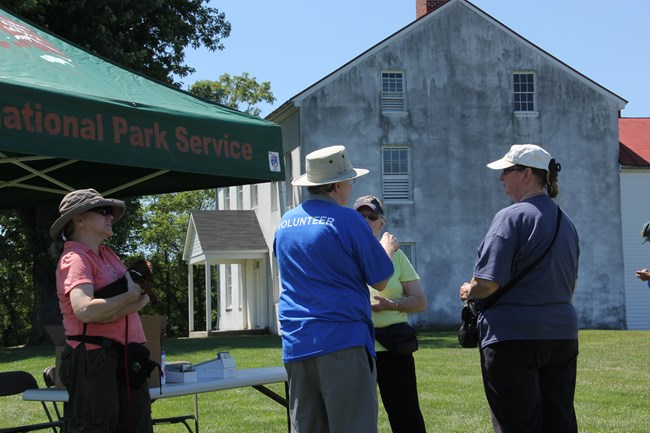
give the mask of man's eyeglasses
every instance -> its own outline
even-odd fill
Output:
[[[503,169],[501,174],[505,176],[511,172],[518,171],[523,171],[528,167],[517,165],[511,167]]]
[[[90,209],[89,211],[97,213],[103,216],[111,216],[113,215],[113,211],[112,207],[98,207],[96,208]]]

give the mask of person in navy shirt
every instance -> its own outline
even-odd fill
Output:
[[[306,155],[306,173],[293,180],[292,185],[308,187],[310,195],[304,203],[284,214],[277,228],[274,241],[274,253],[277,259],[281,284],[279,304],[279,318],[283,349],[282,354],[288,377],[291,426],[293,433],[368,433],[377,432],[378,410],[374,332],[368,295],[368,285],[380,291],[384,289],[394,270],[391,260],[382,244],[377,240],[361,215],[347,206],[355,179],[368,173],[365,169],[353,168],[344,146],[329,146]]]
[[[579,241],[576,229],[570,218],[563,213],[555,242],[539,264],[524,276],[491,306],[480,313],[478,321],[482,373],[485,393],[492,413],[494,433],[578,433],[574,405],[578,344],[578,317],[572,301],[578,273]],[[552,199],[558,195],[558,173],[561,167],[545,149],[533,144],[517,144],[502,158],[487,165],[490,169],[501,170],[500,180],[505,192],[515,203],[496,213],[479,249],[472,279],[460,287],[461,300],[474,299],[481,308],[481,300],[490,296],[537,260],[551,243],[556,229],[558,212],[563,212]]]

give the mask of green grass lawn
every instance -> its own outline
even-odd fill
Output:
[[[580,431],[584,433],[646,433],[650,431],[650,331],[614,331],[586,330],[580,332],[580,351],[575,404]],[[483,393],[477,349],[462,349],[457,344],[455,331],[426,330],[420,333],[420,349],[415,355],[418,376],[421,406],[429,432],[452,433],[472,433],[491,432],[490,415]],[[281,406],[250,387],[199,395],[201,433],[230,431],[276,433],[286,433],[285,411]],[[229,336],[197,339],[165,339],[164,344],[168,361],[185,360],[197,363],[214,357],[217,351],[229,351],[236,360],[238,369],[281,365],[281,342],[278,336]],[[31,347],[27,348],[0,348],[0,371],[25,370],[35,375],[43,387],[42,370],[53,363],[53,347]],[[0,428],[27,422],[39,422],[45,417],[38,402],[23,402],[20,398],[0,397]],[[154,418],[193,412],[193,396],[157,400],[153,405]],[[385,413],[380,405],[379,433],[390,433]],[[182,432],[184,428],[178,425],[156,426],[156,432]],[[280,394],[284,392],[282,384],[271,384],[270,388]]]

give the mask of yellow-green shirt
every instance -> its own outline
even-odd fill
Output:
[[[419,276],[406,256],[400,248],[392,255],[392,262],[395,270],[392,276],[391,276],[385,289],[381,292],[369,287],[370,299],[371,303],[377,303],[373,296],[381,296],[388,299],[394,300],[398,300],[404,297],[402,282],[409,281],[420,280]],[[388,326],[392,324],[409,321],[407,313],[394,310],[385,310],[380,312],[372,312],[372,319],[376,328]],[[375,345],[376,351],[383,351],[387,350],[375,340]]]

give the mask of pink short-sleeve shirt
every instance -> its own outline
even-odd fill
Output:
[[[56,274],[57,293],[60,307],[63,317],[63,323],[66,335],[81,335],[83,331],[83,323],[76,318],[72,308],[69,296],[71,290],[82,284],[92,284],[96,290],[110,284],[125,275],[126,267],[115,253],[109,248],[105,246],[99,246],[99,256],[84,244],[76,241],[69,241],[64,244],[64,249],[57,267]],[[88,323],[86,335],[93,336],[101,336],[125,344],[125,336],[129,342],[146,342],[142,324],[138,312],[128,314],[128,334],[126,327],[127,322],[124,317],[110,323]],[[70,346],[75,347],[80,343],[75,341],[67,341]],[[88,345],[89,349],[99,347],[92,345]]]

